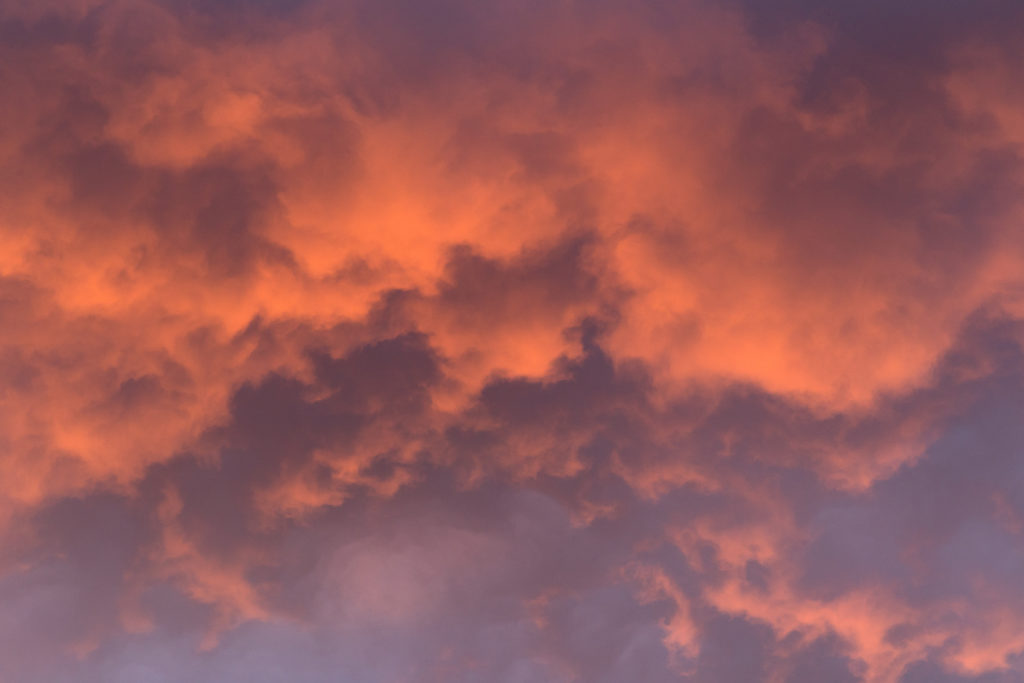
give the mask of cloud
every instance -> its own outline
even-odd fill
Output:
[[[0,678],[13,681],[112,680],[622,681],[999,681],[1021,676],[1020,532],[1024,526],[1016,452],[1021,381],[1022,123],[1012,85],[1019,79],[1020,7],[994,0],[961,7],[871,3],[625,2],[166,2],[135,0],[0,3],[0,537]]]

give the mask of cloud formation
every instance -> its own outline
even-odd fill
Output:
[[[1024,119],[1018,99],[1024,7],[994,0],[973,3],[685,2],[337,1],[0,0],[0,681],[370,681],[899,683],[1024,681],[1021,414],[1024,399]]]

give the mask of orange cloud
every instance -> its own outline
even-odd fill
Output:
[[[390,505],[443,489],[456,503],[485,489],[537,489],[568,511],[567,538],[599,533],[607,556],[587,587],[525,582],[513,602],[533,601],[532,628],[557,630],[557,611],[632,566],[633,596],[594,597],[653,624],[677,671],[699,672],[714,618],[735,618],[768,629],[777,657],[762,668],[782,682],[813,643],[841,642],[832,655],[865,681],[897,681],[921,661],[972,676],[1007,666],[1021,647],[1015,602],[940,552],[964,544],[957,523],[1013,534],[1020,505],[1002,483],[1016,472],[997,455],[976,492],[958,493],[958,522],[934,529],[897,505],[887,486],[922,487],[950,434],[982,432],[974,407],[1016,382],[1024,245],[1016,43],[979,19],[960,31],[927,25],[901,48],[856,22],[827,21],[828,12],[777,8],[777,25],[748,3],[463,3],[272,2],[266,7],[133,0],[30,3],[0,0],[0,509],[0,530],[46,546],[47,532],[32,525],[64,501],[112,494],[133,502],[149,530],[132,550],[125,628],[160,631],[141,603],[155,586],[166,585],[213,612],[203,648],[244,622],[294,622],[266,587],[291,570],[279,539],[331,523],[336,510]],[[466,530],[438,533],[437,547],[359,542],[333,590],[359,595],[333,618],[399,629],[408,616],[437,612],[452,575],[510,547]],[[861,533],[821,511],[846,504],[893,512],[901,532],[854,581],[818,556],[825,528],[836,524],[851,556]],[[541,671],[588,672],[595,668],[548,651]],[[106,632],[98,627],[73,643],[88,658]],[[830,567],[831,594],[815,594],[815,563]],[[11,560],[11,577],[46,562]],[[920,570],[920,563],[941,565],[947,584]],[[452,653],[440,670],[471,666]]]

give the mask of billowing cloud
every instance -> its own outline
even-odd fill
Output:
[[[961,5],[807,2],[589,2],[281,0],[260,3],[141,0],[0,1],[0,681],[371,681],[898,683],[1024,681],[1024,560],[1020,412],[1024,403],[1024,119],[1018,99],[1024,7],[996,0]]]

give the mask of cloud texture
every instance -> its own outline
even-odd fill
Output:
[[[0,0],[0,683],[427,682],[987,683],[1024,681],[1024,275],[1024,7],[1018,2],[663,0],[382,0]]]

